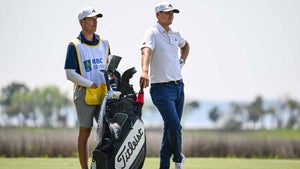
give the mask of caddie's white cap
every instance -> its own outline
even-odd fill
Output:
[[[80,11],[78,15],[78,19],[80,20],[85,18],[88,17],[92,17],[97,16],[99,18],[103,16],[101,13],[94,11],[96,10],[91,7],[86,7],[81,10]]]
[[[171,3],[167,1],[163,1],[163,2],[158,3],[155,8],[155,12],[157,13],[158,12],[165,11],[163,12],[174,11],[174,13],[179,13],[179,10],[174,8],[172,4]]]

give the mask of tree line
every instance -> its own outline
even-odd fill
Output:
[[[219,107],[215,106],[211,108],[209,112],[209,116],[210,120],[216,123],[222,119],[226,118],[223,128],[228,130],[251,129],[262,129],[266,128],[281,129],[300,129],[300,103],[295,99],[288,97],[281,100],[269,101],[265,101],[262,96],[257,96],[254,100],[248,103],[244,103],[232,102],[229,104],[229,108],[228,112],[224,112],[224,110],[219,109]]]
[[[68,114],[74,114],[74,106],[71,99],[56,86],[48,86],[41,88],[36,88],[32,90],[25,84],[14,82],[1,89],[0,102],[0,126],[20,126],[24,127],[28,126],[37,127],[64,127],[68,126]],[[264,100],[262,96],[257,96],[252,102],[231,102],[228,109],[217,106],[212,106],[208,113],[209,119],[216,124],[222,123],[217,127],[224,129],[231,130],[267,128],[269,124],[265,124],[266,119],[268,118],[272,128],[300,128],[300,103],[295,99],[288,97],[284,99],[272,101]],[[196,110],[201,109],[201,102],[194,100],[187,100],[184,107],[185,116],[188,116],[189,113]],[[143,109],[154,112],[156,108],[152,105],[144,105]]]
[[[62,93],[58,87],[54,86],[48,86],[40,89],[36,88],[30,91],[29,87],[22,83],[13,82],[7,86],[1,89],[0,101],[1,109],[0,119],[2,122],[2,126],[27,126],[54,127],[65,127],[67,124],[67,112],[71,105],[71,100],[67,97],[66,93]]]

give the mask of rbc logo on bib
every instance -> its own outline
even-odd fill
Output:
[[[86,72],[90,72],[92,70],[90,60],[87,60],[83,61],[83,62],[85,69]]]

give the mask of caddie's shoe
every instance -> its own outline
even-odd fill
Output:
[[[176,163],[175,161],[175,168],[173,169],[183,169],[183,165],[185,160],[185,158],[184,154],[181,153],[182,157],[182,162],[180,163]]]

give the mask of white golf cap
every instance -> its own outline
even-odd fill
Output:
[[[179,10],[174,8],[172,4],[171,3],[167,1],[163,1],[163,2],[158,3],[155,8],[155,12],[157,13],[158,12],[165,11],[163,12],[174,11],[174,13],[179,13]]]
[[[103,16],[102,14],[95,11],[96,10],[91,7],[86,7],[81,10],[80,11],[78,15],[78,19],[80,20],[85,18],[88,17],[92,17],[97,16],[99,18]]]

